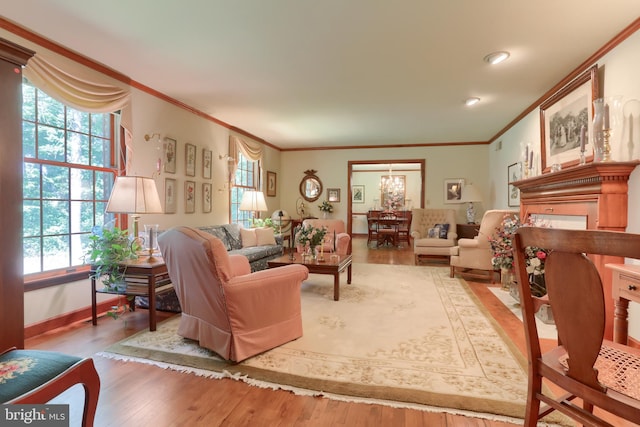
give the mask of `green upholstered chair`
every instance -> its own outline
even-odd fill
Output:
[[[82,384],[85,392],[82,426],[93,426],[98,400],[100,388],[100,380],[92,359],[78,357],[56,352],[35,350],[20,350],[12,348],[0,354],[0,404],[44,404],[76,384]]]

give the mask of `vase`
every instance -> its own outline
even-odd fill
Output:
[[[512,284],[514,281],[514,271],[511,269],[505,268],[501,268],[501,289],[507,291],[511,289]]]
[[[605,106],[604,98],[598,98],[593,101],[594,112],[593,121],[593,142],[594,162],[601,162],[605,161],[605,147],[604,134]]]
[[[325,211],[323,211],[323,219],[328,219],[329,217],[329,212]]]
[[[308,254],[311,260],[315,261],[316,259],[317,261],[317,250],[316,246],[309,246],[308,250]]]

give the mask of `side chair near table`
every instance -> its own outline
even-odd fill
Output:
[[[601,278],[592,258],[600,262],[606,256],[640,259],[640,235],[610,231],[584,230],[568,230],[538,227],[520,227],[514,235],[515,263],[520,291],[528,356],[528,393],[524,426],[535,427],[538,420],[556,409],[585,426],[611,426],[609,422],[594,414],[594,406],[621,418],[640,425],[640,350],[604,339],[605,325],[605,298],[613,298],[604,294]],[[549,251],[545,263],[545,282],[558,333],[558,346],[542,354],[535,317],[535,299],[531,294],[526,266],[526,247],[536,247]],[[543,378],[567,392],[558,399],[542,392]],[[581,406],[572,401],[578,397],[582,402]]]
[[[93,426],[100,390],[100,380],[92,359],[78,357],[51,351],[29,350],[20,350],[12,348],[0,353],[0,403],[7,406],[9,410],[11,404],[45,404],[71,387],[80,384],[84,387],[85,396],[82,419],[82,427],[88,427]]]

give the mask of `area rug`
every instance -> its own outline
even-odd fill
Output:
[[[524,360],[497,324],[484,310],[464,280],[448,277],[448,267],[405,266],[354,264],[352,284],[347,285],[343,274],[339,301],[333,301],[333,276],[312,274],[302,286],[303,337],[237,364],[226,362],[215,354],[176,334],[179,315],[160,324],[156,332],[143,331],[110,347],[101,355],[128,360],[141,360],[189,372],[220,373],[249,381],[266,381],[280,386],[307,389],[318,395],[329,393],[345,396],[377,399],[447,408],[453,411],[486,413],[519,418],[523,418],[527,380]]]

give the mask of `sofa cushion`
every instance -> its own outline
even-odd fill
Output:
[[[231,242],[232,241],[228,238],[228,234],[224,227],[219,225],[212,226],[204,226],[198,227],[198,229],[206,232],[216,237],[222,241],[225,246],[227,251],[233,249]]]
[[[257,246],[257,238],[255,229],[249,229],[241,228],[240,231],[241,240],[242,244],[242,248],[246,248],[253,247]]]
[[[227,234],[227,238],[231,247],[231,251],[232,250],[242,249],[242,242],[240,232],[241,227],[237,224],[223,224],[221,227],[225,230]]]
[[[257,246],[276,245],[276,242],[273,228],[269,227],[265,227],[263,228],[256,228],[255,231],[257,242]]]

